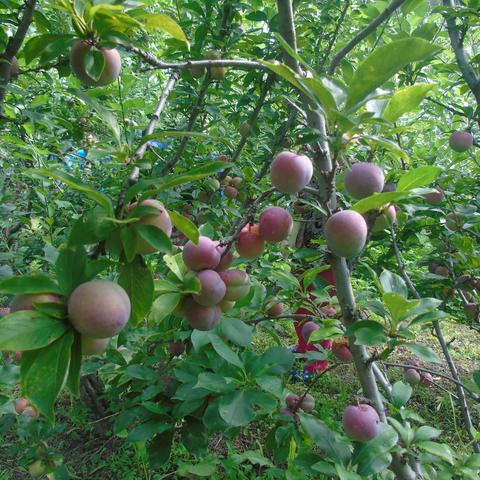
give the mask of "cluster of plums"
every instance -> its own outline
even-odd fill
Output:
[[[287,416],[292,418],[296,418],[297,413],[311,412],[315,407],[315,401],[312,395],[308,394],[300,396],[292,393],[286,396],[285,402],[286,406],[279,411],[282,416]]]
[[[237,269],[229,269],[233,259],[233,254],[229,251],[225,253],[225,247],[205,236],[200,236],[197,245],[190,241],[185,246],[182,253],[184,263],[189,270],[196,272],[201,288],[199,293],[189,296],[183,300],[179,313],[185,316],[192,328],[204,331],[213,329],[220,320],[222,313],[232,309],[236,302],[244,297],[250,290],[250,278],[245,271]]]
[[[420,371],[414,367],[421,367],[421,363],[414,359],[409,362],[410,368],[404,368],[404,377],[405,381],[411,385],[417,385],[419,384],[427,386],[431,385],[433,383],[433,379],[432,375],[428,372]]]

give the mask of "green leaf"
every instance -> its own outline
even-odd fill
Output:
[[[163,467],[170,457],[172,447],[174,430],[170,429],[160,434],[157,434],[149,444],[147,450],[148,452],[149,464],[151,468],[159,468]]]
[[[431,84],[419,84],[405,87],[395,92],[395,93],[388,103],[383,114],[384,119],[390,122],[395,122],[404,114],[417,108],[427,95],[428,93],[435,85]]]
[[[183,42],[189,47],[189,43],[183,31],[179,25],[170,17],[166,15],[157,13],[153,13],[149,14],[148,13],[144,15],[141,15],[147,30],[159,30],[170,35],[174,38]]]
[[[434,363],[442,363],[436,354],[431,348],[424,345],[413,343],[403,343],[409,349],[421,360]]]
[[[23,49],[24,58],[27,65],[31,63],[35,58],[39,57],[42,53],[51,49],[56,49],[60,44],[62,49],[59,53],[64,52],[74,41],[74,35],[64,34],[53,34],[49,33],[49,34],[38,35],[28,40]]]
[[[454,464],[454,456],[452,451],[448,445],[442,444],[430,441],[425,441],[417,444],[417,447],[440,458],[445,461],[452,465]]]
[[[335,463],[344,464],[348,463],[351,457],[351,446],[349,442],[338,434],[328,428],[326,424],[319,419],[311,415],[305,414],[299,414],[301,426],[326,455],[335,461]]]
[[[379,278],[380,283],[384,292],[389,292],[398,294],[406,298],[408,297],[408,290],[404,280],[398,275],[388,270],[383,270]]]
[[[158,380],[157,372],[151,368],[144,365],[135,364],[131,364],[125,369],[125,373],[128,377],[151,382]]]
[[[353,323],[353,325],[349,327],[345,333],[346,336],[355,336],[355,345],[374,345],[386,342],[388,338],[385,331],[385,327],[378,322],[371,320],[364,320]]]
[[[252,341],[253,335],[253,328],[245,323],[239,319],[234,319],[226,317],[223,317],[220,326],[221,331],[225,336],[229,340],[239,346],[244,347],[249,347]]]
[[[99,50],[95,48],[91,48],[84,57],[83,61],[85,69],[85,73],[91,78],[98,82],[105,68],[105,57],[103,53]]]
[[[111,111],[107,110],[101,103],[87,93],[83,91],[76,89],[69,89],[68,91],[76,96],[84,102],[90,107],[94,109],[100,117],[110,129],[114,135],[114,136],[119,147],[122,145],[121,139],[120,128],[117,120]],[[109,216],[113,216],[113,208],[110,212]]]
[[[126,441],[135,442],[143,442],[149,440],[156,435],[162,433],[171,429],[171,424],[164,421],[153,419],[139,425],[130,432],[126,438]]]
[[[71,347],[73,342],[74,336],[71,330],[50,345],[41,349],[24,353],[27,357],[25,364],[29,367],[24,370],[24,363],[22,358],[21,373],[21,379],[22,391],[25,395],[40,412],[52,423],[54,422],[54,403],[60,392],[66,380],[70,362]]]
[[[391,462],[390,450],[395,447],[398,441],[398,436],[394,429],[390,426],[385,424],[381,424],[380,431],[378,435],[372,440],[363,444],[356,451],[352,463],[357,465],[357,472],[364,478],[377,474],[387,469]]]
[[[71,175],[65,172],[57,170],[41,169],[31,169],[26,171],[29,174],[58,180],[75,189],[84,193],[101,206],[108,212],[108,215],[113,215],[113,206],[109,198],[102,193],[90,187]]]
[[[177,229],[181,232],[190,240],[194,243],[198,245],[199,235],[200,237],[198,230],[196,226],[192,221],[185,217],[173,211],[169,210],[168,209],[168,213],[172,222]]]
[[[77,332],[73,330],[74,338],[71,349],[70,363],[68,373],[66,384],[67,387],[73,395],[78,397],[80,394],[80,386],[81,366],[82,362],[81,341],[81,335]]]
[[[0,319],[0,350],[15,351],[22,351],[38,349],[47,346],[62,336],[69,327],[68,325],[58,320],[49,317],[37,311],[23,310],[8,315]]]
[[[176,255],[164,255],[163,259],[165,263],[170,270],[179,280],[183,282],[184,278],[184,274],[186,270],[186,268],[183,262],[182,254],[178,254]]]
[[[340,328],[333,326],[324,326],[315,331],[310,335],[309,340],[310,343],[320,342],[326,339],[332,339],[342,337],[344,336],[344,332]]]
[[[428,165],[411,170],[400,177],[397,187],[397,191],[407,191],[412,189],[417,188],[423,187],[428,185],[435,181],[442,172],[442,168],[436,166]]]
[[[130,227],[120,228],[120,236],[122,243],[124,253],[127,260],[130,264],[134,260],[136,256],[137,240],[137,233],[136,229]]]
[[[62,294],[62,290],[56,282],[48,276],[44,274],[31,274],[33,275],[16,276],[10,277],[0,281],[0,294],[6,295],[27,294],[36,294],[49,293]]]
[[[68,297],[77,286],[86,281],[85,276],[86,278],[87,257],[85,249],[80,246],[76,247],[62,248],[60,251],[55,264],[56,273],[64,295]]]
[[[173,312],[179,303],[181,299],[181,295],[178,291],[173,293],[167,293],[159,296],[153,303],[149,319],[151,319],[154,323],[158,324],[165,318]]]
[[[150,310],[153,302],[154,285],[152,275],[148,268],[144,266],[138,257],[135,261],[122,265],[119,274],[118,282],[125,290],[130,298],[132,310],[130,319],[135,326],[142,321]]]
[[[242,390],[233,392],[222,397],[219,404],[219,412],[221,417],[229,426],[236,427],[240,427],[248,424],[253,419],[254,413],[252,405],[247,396],[245,391]]]
[[[425,60],[442,49],[438,46],[419,38],[412,37],[392,42],[386,45],[376,48],[360,65],[357,69],[350,83],[349,88],[346,109],[350,109],[372,92],[405,66],[415,62]]]
[[[157,250],[166,253],[172,253],[172,244],[170,239],[166,233],[161,229],[154,225],[144,225],[136,224],[133,228],[137,231],[140,237],[141,237],[153,247]]]
[[[413,391],[412,387],[407,383],[401,382],[403,381],[398,381],[393,385],[392,390],[392,402],[395,407],[400,408],[404,406],[407,403],[411,396]]]
[[[230,363],[242,369],[245,368],[237,353],[232,350],[221,338],[216,335],[211,335],[211,343],[217,354],[221,356],[225,360]]]
[[[401,295],[395,293],[385,292],[382,297],[383,301],[389,310],[393,321],[396,325],[402,318],[402,317],[419,305],[420,301],[418,300],[408,300]]]
[[[355,203],[352,207],[352,209],[360,213],[364,213],[368,212],[372,210],[378,210],[385,206],[386,204],[407,198],[410,196],[410,192],[398,192],[393,192],[377,193],[368,197],[362,199]]]
[[[362,134],[360,138],[366,141],[366,143],[374,147],[380,146],[389,152],[398,160],[403,160],[404,163],[410,163],[410,158],[406,152],[395,142],[386,138],[381,137]]]
[[[415,433],[412,443],[416,443],[434,439],[435,438],[439,437],[441,435],[442,431],[435,428],[429,426],[423,425],[418,428]]]
[[[226,381],[224,376],[222,375],[211,372],[204,372],[199,374],[197,383],[194,388],[201,388],[217,393],[226,393],[231,391],[235,388],[233,384],[228,384]]]
[[[260,356],[254,365],[253,371],[259,372],[269,366],[271,367],[261,373],[263,374],[276,375],[280,375],[290,371],[293,365],[295,358],[290,349],[283,347],[272,347]]]

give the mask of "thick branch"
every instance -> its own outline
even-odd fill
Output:
[[[407,0],[393,0],[391,4],[381,13],[366,27],[362,30],[351,40],[335,55],[330,64],[328,71],[329,75],[333,75],[340,62],[349,52],[371,33],[382,23],[388,19],[398,7],[402,5]]]
[[[477,105],[480,105],[480,81],[474,69],[469,62],[466,52],[463,46],[463,41],[456,23],[456,19],[446,12],[444,14],[451,43],[459,67],[462,73],[463,77],[476,99]],[[455,8],[455,4],[453,0],[443,0],[443,5],[449,8]]]
[[[0,57],[0,114],[2,113],[3,107],[3,102],[5,97],[8,84],[10,82],[11,70],[11,63],[13,58],[18,52],[24,40],[30,25],[33,19],[33,14],[36,6],[37,0],[26,0],[24,6],[24,13],[14,36],[10,38],[7,44],[5,52]]]

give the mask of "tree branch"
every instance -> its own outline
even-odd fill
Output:
[[[38,0],[25,0],[23,15],[16,32],[14,36],[9,39],[4,53],[0,55],[0,116],[3,111],[3,104],[11,74],[11,63],[13,58],[18,52],[24,40],[30,25],[33,19],[33,14]]]
[[[448,12],[444,12],[443,14],[446,21],[448,31],[452,47],[453,48],[458,65],[462,73],[464,79],[474,96],[478,105],[480,105],[480,81],[475,71],[469,62],[466,52],[463,46],[463,40],[460,34],[460,32],[457,26],[455,17],[450,16]],[[451,9],[455,9],[455,4],[453,0],[443,0],[443,5]]]
[[[393,0],[391,4],[381,13],[366,27],[362,30],[352,39],[335,55],[330,64],[328,71],[328,75],[333,75],[340,62],[349,52],[371,33],[382,23],[388,19],[398,7],[402,5],[407,0]]]

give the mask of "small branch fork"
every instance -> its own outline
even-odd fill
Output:
[[[364,39],[393,14],[395,10],[401,6],[407,0],[393,0],[391,4],[383,11],[366,27],[362,30],[335,55],[330,64],[328,71],[328,75],[333,75],[336,69],[344,57]]]

